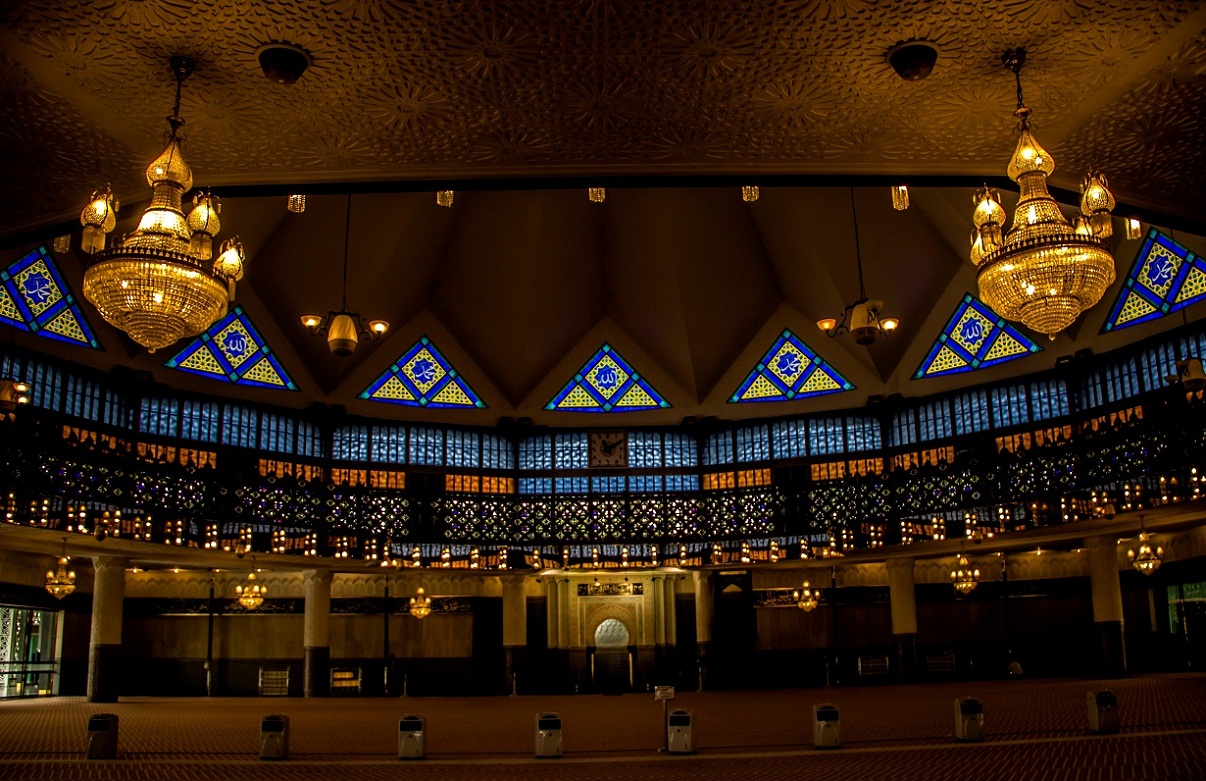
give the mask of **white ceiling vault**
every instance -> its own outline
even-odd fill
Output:
[[[1052,184],[1072,192],[1089,164],[1106,172],[1124,215],[1139,213],[1200,253],[1206,244],[1206,7],[1196,0],[1021,0],[676,2],[661,0],[584,0],[580,2],[103,0],[15,2],[0,7],[0,182],[0,244],[5,262],[73,222],[92,189],[111,181],[124,206],[117,232],[129,231],[148,192],[141,171],[160,150],[173,95],[168,55],[187,53],[198,65],[184,86],[185,152],[198,184],[224,197],[222,238],[238,233],[251,259],[238,298],[301,388],[297,393],[244,390],[172,372],[87,311],[106,350],[95,353],[16,333],[16,341],[102,368],[127,365],[178,386],[295,406],[332,402],[366,414],[488,424],[512,416],[568,425],[674,423],[696,414],[733,418],[859,406],[872,394],[922,395],[1043,369],[1084,346],[1103,351],[1180,323],[1179,318],[1098,336],[1118,285],[1068,332],[1033,356],[955,379],[910,380],[962,295],[976,287],[967,251],[973,184],[1002,178],[1015,138],[1013,79],[998,60],[1007,47],[1025,46],[1030,56],[1021,76],[1038,137],[1058,161]],[[426,333],[489,406],[475,411],[414,410],[355,400],[357,394]],[[858,387],[854,392],[801,402],[733,405],[725,401],[785,327],[796,333]],[[542,412],[542,407],[604,341],[608,341],[672,403],[671,409],[614,417]],[[352,309],[394,324],[386,338],[340,360],[297,322],[299,314],[338,308],[347,191],[352,195],[349,300]],[[868,293],[902,321],[899,335],[866,348],[823,336],[812,324],[858,297],[850,187],[854,185]],[[255,51],[272,40],[298,44],[314,56],[311,68],[291,87],[272,83],[261,74]],[[929,79],[906,83],[884,61],[893,44],[915,38],[933,41],[940,53]],[[57,258],[78,293],[86,258],[73,251]],[[892,210],[887,183],[912,182],[910,210]],[[1125,276],[1139,243],[1115,237],[1119,278]],[[305,214],[286,212],[284,192],[309,192]],[[604,204],[589,203],[584,188],[590,181],[609,185]],[[436,186],[458,190],[452,209],[435,205]],[[737,184],[761,183],[759,201],[743,203]]]

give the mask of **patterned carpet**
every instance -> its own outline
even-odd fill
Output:
[[[448,699],[129,699],[115,705],[93,705],[76,698],[0,702],[0,779],[22,779],[344,779],[491,779],[495,781],[557,779],[864,779],[980,781],[987,779],[1145,779],[1206,780],[1206,675],[1185,674],[1141,677],[1102,682],[1080,680],[979,682],[937,685],[757,692],[681,693],[672,705],[694,711],[697,755],[662,755],[661,706],[651,695]],[[84,760],[87,717],[102,711],[120,716],[118,760]],[[1122,727],[1118,735],[1089,735],[1085,691],[1105,687],[1117,693]],[[285,763],[258,760],[260,718],[272,712],[291,716],[290,757]],[[560,711],[564,724],[564,759],[538,759],[534,756],[533,715],[542,710]],[[403,763],[397,760],[397,718],[411,711],[427,716],[427,760]],[[811,737],[811,704],[830,701],[840,708],[842,747],[828,752],[813,748]],[[976,695],[985,705],[984,741],[961,744],[954,739],[954,697]]]

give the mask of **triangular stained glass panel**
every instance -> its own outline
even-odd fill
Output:
[[[359,395],[362,399],[420,407],[460,409],[471,408],[484,408],[486,405],[427,336],[423,336]]]
[[[1160,318],[1206,298],[1206,260],[1154,228],[1150,228],[1138,252],[1111,311],[1102,329],[1103,333]]]
[[[99,349],[99,344],[79,305],[52,258],[44,247],[39,247],[0,271],[0,320],[22,330],[69,343]]]
[[[784,330],[729,399],[729,403],[786,401],[851,390],[855,387],[789,330]]]
[[[624,412],[649,409],[667,408],[671,406],[627,361],[608,344],[604,343],[602,347],[587,361],[579,371],[545,406],[545,410],[584,412]]]
[[[190,342],[164,365],[168,367],[245,386],[293,390],[298,389],[241,306],[234,306],[231,311]]]
[[[1041,351],[1041,347],[1007,322],[972,294],[966,293],[956,308],[943,330],[914,375],[914,379],[938,376],[970,371],[995,365]]]

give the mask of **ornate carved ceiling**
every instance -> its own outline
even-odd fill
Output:
[[[166,57],[179,51],[198,61],[184,91],[188,159],[200,185],[247,195],[252,184],[338,193],[355,183],[351,304],[367,315],[388,318],[402,333],[339,363],[296,324],[297,313],[334,308],[342,245],[342,197],[313,195],[306,215],[287,216],[280,196],[229,198],[222,222],[251,249],[247,307],[318,400],[346,394],[418,333],[431,332],[455,363],[481,372],[492,409],[524,413],[581,355],[566,356],[587,339],[619,334],[681,403],[675,413],[711,412],[765,347],[763,336],[790,325],[815,344],[820,336],[802,329],[855,297],[852,225],[844,189],[765,186],[761,202],[744,205],[731,189],[614,189],[604,205],[589,204],[578,185],[594,177],[652,177],[663,186],[682,176],[817,176],[830,185],[872,177],[1000,178],[1014,142],[1013,81],[998,61],[1004,48],[1023,45],[1030,55],[1022,78],[1040,139],[1059,161],[1054,182],[1073,190],[1088,164],[1106,171],[1120,203],[1202,229],[1206,185],[1206,11],[1197,0],[934,0],[758,0],[718,3],[629,0],[510,2],[370,0],[95,0],[69,5],[43,0],[7,3],[0,12],[0,118],[1,236],[16,237],[72,219],[93,188],[109,180],[127,204],[147,197],[140,172],[160,148],[173,88]],[[975,285],[965,252],[970,200],[962,188],[916,190],[911,211],[894,214],[881,187],[857,193],[869,291],[903,319],[901,337],[867,351],[836,341],[824,344],[861,389],[913,393],[903,385],[961,294]],[[278,86],[261,74],[255,51],[270,41],[288,41],[309,50],[315,62],[296,85]],[[922,82],[903,82],[884,61],[891,45],[926,38],[940,50],[934,73]],[[389,192],[437,180],[464,183],[452,210],[438,209],[431,194]],[[568,179],[577,189],[510,190],[528,179]],[[1082,346],[1094,341],[1099,319],[1070,334]],[[1134,248],[1120,244],[1120,277]]]

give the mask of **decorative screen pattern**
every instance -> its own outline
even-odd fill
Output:
[[[427,336],[423,336],[416,343],[360,394],[362,399],[426,408],[485,408],[485,404],[430,340]]]
[[[221,318],[166,363],[168,367],[245,386],[263,387],[296,390],[296,386],[241,307],[235,306],[225,317]]]
[[[729,399],[729,403],[756,402],[778,402],[852,390],[854,386],[821,358],[788,329],[784,331]]]
[[[969,292],[963,298],[926,357],[914,374],[915,379],[967,372],[999,364],[1041,351],[1041,347],[1004,320]]]
[[[608,344],[604,343],[571,380],[545,405],[546,410],[581,412],[622,412],[671,407],[671,405]]]
[[[45,247],[39,247],[0,271],[0,319],[20,329],[54,339],[95,349],[101,349],[72,293]]]
[[[1103,329],[1103,333],[1159,318],[1206,298],[1206,260],[1179,244],[1153,227],[1148,232]]]

